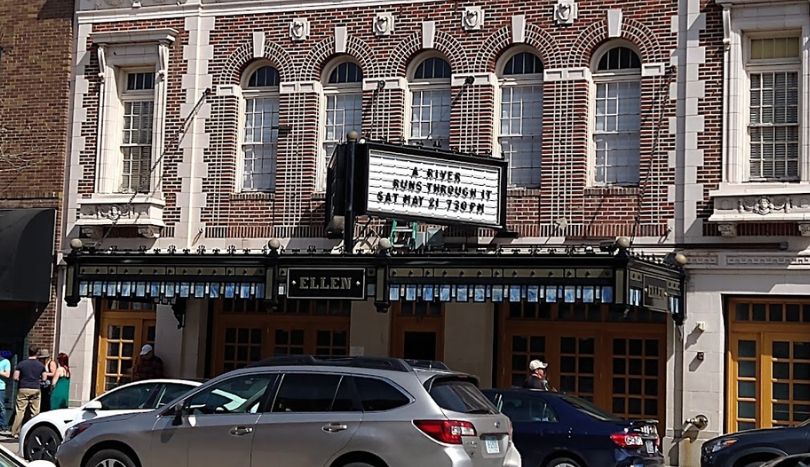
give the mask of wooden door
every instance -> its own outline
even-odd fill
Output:
[[[422,360],[436,360],[440,361],[444,359],[444,316],[442,303],[417,301],[415,302],[397,302],[392,305],[391,342],[390,354],[394,357]]]
[[[105,301],[101,314],[101,321],[100,325],[95,393],[100,394],[132,380],[132,368],[143,344],[155,344],[156,318],[155,312],[150,304],[134,304],[115,301]]]

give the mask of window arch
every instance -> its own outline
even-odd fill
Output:
[[[431,56],[418,61],[410,80],[410,121],[409,143],[421,145],[429,145],[434,147],[449,148],[450,111],[451,103],[451,69],[449,63],[441,57]]]
[[[247,69],[247,82],[243,84],[244,112],[244,133],[242,141],[242,191],[252,191],[269,192],[275,189],[279,116],[279,73],[273,66],[264,65]]]
[[[602,50],[597,56],[593,79],[595,87],[594,112],[595,118],[592,137],[594,152],[594,184],[601,185],[633,186],[639,184],[640,148],[640,96],[641,62],[637,53],[628,46],[614,44]]]
[[[344,59],[328,68],[323,85],[325,114],[323,119],[322,134],[323,144],[321,150],[321,156],[318,162],[318,187],[321,191],[326,189],[326,169],[329,160],[336,146],[344,139],[346,134],[351,130],[362,131],[362,84],[363,76],[362,69],[354,62]]]
[[[540,186],[542,146],[543,64],[537,55],[528,51],[519,51],[506,57],[500,73],[501,98],[500,103],[500,121],[498,142],[502,157],[509,162],[509,185],[534,188]]]

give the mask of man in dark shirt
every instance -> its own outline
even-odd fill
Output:
[[[21,426],[29,419],[39,414],[41,398],[41,382],[45,379],[46,369],[44,365],[37,359],[39,353],[38,348],[31,346],[29,349],[29,357],[18,364],[14,372],[13,379],[19,383],[16,401],[16,411],[12,431],[12,437],[18,438]]]
[[[529,365],[530,374],[527,377],[523,385],[524,388],[536,389],[549,391],[550,387],[547,379],[546,378],[545,371],[548,366],[548,364],[539,360],[532,360]]]
[[[161,359],[155,355],[152,345],[147,344],[142,347],[139,359],[133,368],[133,376],[132,380],[135,381],[150,379],[163,378],[164,374],[163,363]]]

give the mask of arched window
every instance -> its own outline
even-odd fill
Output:
[[[274,67],[264,66],[252,72],[243,90],[244,102],[244,136],[242,146],[243,161],[242,180],[242,190],[267,192],[275,189],[279,116],[279,73]]]
[[[499,143],[502,156],[509,162],[509,183],[514,186],[529,187],[540,187],[542,144],[543,64],[537,56],[529,52],[520,52],[509,57],[502,69],[501,78],[501,105]]]
[[[349,131],[354,130],[361,132],[362,128],[362,84],[363,76],[361,68],[355,63],[348,61],[344,61],[339,63],[330,70],[323,86],[325,99],[325,127],[323,131],[323,145],[322,156],[318,166],[318,185],[321,190],[326,190],[326,168],[329,160],[336,146],[343,140]]]
[[[594,184],[599,185],[619,185],[630,186],[639,184],[640,132],[640,89],[641,67],[639,56],[631,49],[624,46],[611,47],[599,56],[593,78],[596,87],[595,98],[595,118],[593,134],[593,143],[595,152],[594,163]]]
[[[410,119],[410,130],[409,143],[414,144],[428,145],[434,147],[449,148],[449,140],[451,91],[451,70],[447,61],[437,57],[430,57],[420,62],[413,73],[410,85],[411,94]]]

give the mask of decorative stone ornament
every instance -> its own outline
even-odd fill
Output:
[[[298,42],[306,40],[308,38],[310,31],[310,25],[309,21],[305,18],[296,18],[291,21],[289,26],[289,30],[290,36],[292,40]]]
[[[733,237],[737,236],[737,225],[734,223],[721,223],[717,225],[717,226],[720,233],[722,237]]]
[[[374,33],[378,36],[382,36],[391,35],[394,30],[394,15],[391,13],[377,13],[374,20],[373,25],[373,29]]]
[[[484,22],[484,10],[480,7],[476,7],[465,7],[462,16],[462,25],[463,29],[469,31],[482,29]]]
[[[801,235],[801,236],[806,237],[810,237],[810,223],[800,223],[799,225],[798,223],[798,228]]]
[[[577,18],[578,14],[578,4],[573,0],[558,0],[554,10],[554,19],[558,25],[572,25]]]

